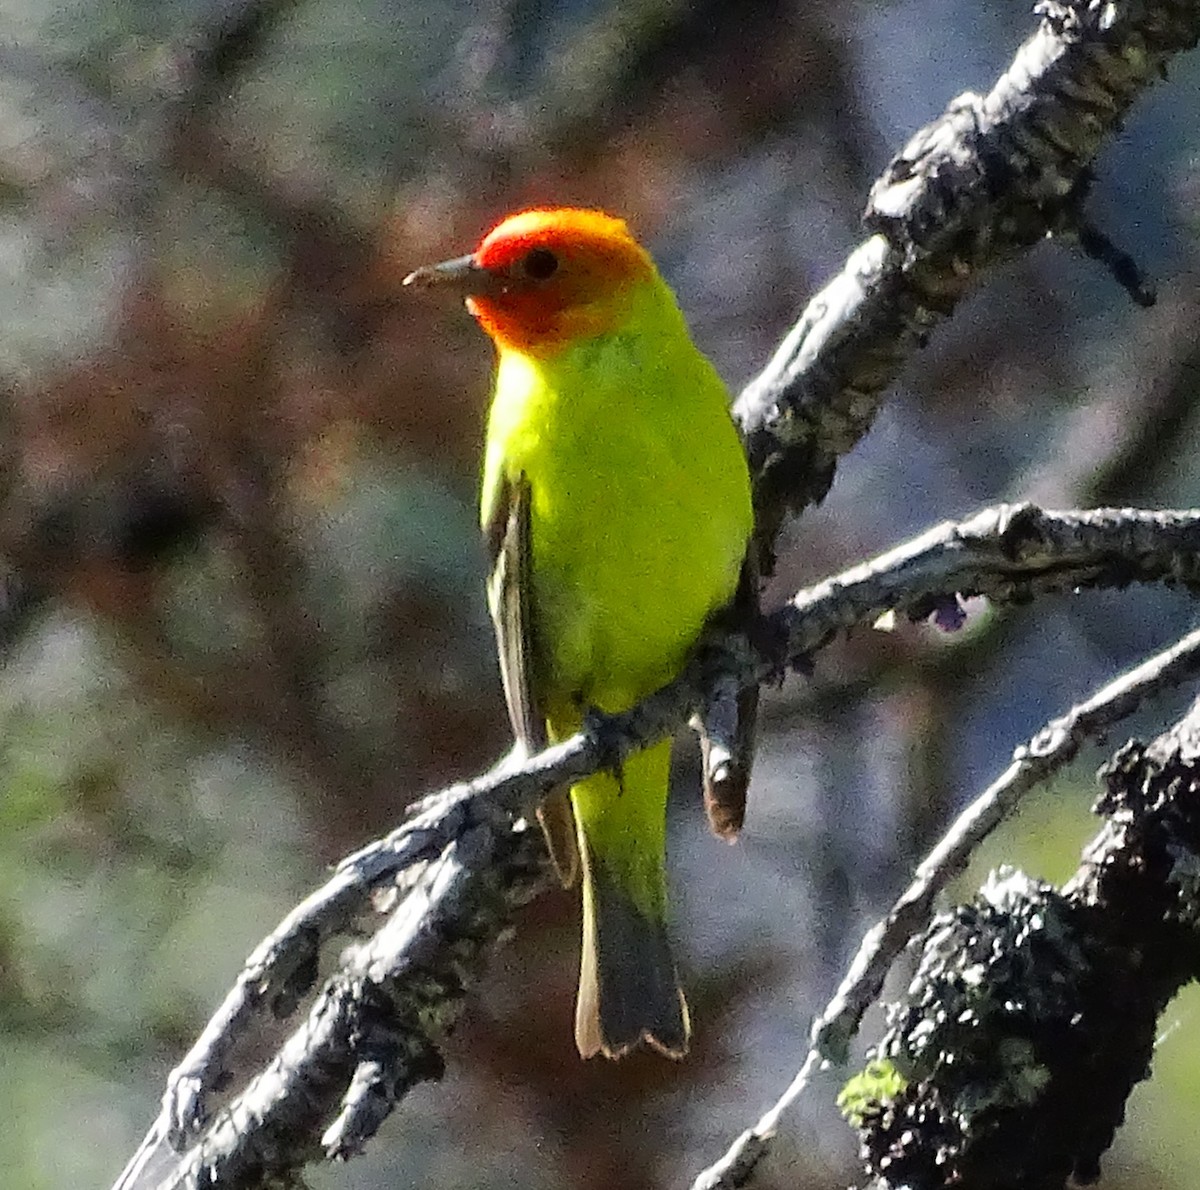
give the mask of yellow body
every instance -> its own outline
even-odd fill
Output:
[[[531,679],[552,740],[575,733],[588,709],[625,710],[676,676],[709,616],[733,597],[751,528],[750,490],[744,454],[728,411],[728,392],[707,359],[695,348],[671,292],[653,269],[627,286],[604,330],[533,352],[501,343],[494,399],[489,417],[482,494],[482,521],[488,524],[504,484],[529,483],[532,593],[538,645]],[[630,760],[620,777],[601,773],[571,789],[584,865],[585,940],[578,1035],[581,1050],[621,1052],[629,1042],[588,1035],[584,998],[597,963],[639,962],[639,955],[596,955],[598,876],[613,883],[661,934],[665,910],[664,850],[669,744],[665,742]],[[614,926],[614,944],[629,932]],[[683,1047],[664,1042],[660,1047],[674,1053]],[[656,1041],[648,1022],[643,1036]]]

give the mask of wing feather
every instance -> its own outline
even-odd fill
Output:
[[[516,481],[502,480],[484,531],[491,569],[488,585],[489,604],[496,635],[500,668],[508,711],[515,739],[532,755],[546,746],[545,720],[539,712],[531,681],[534,650],[530,583],[531,577],[530,484],[523,474]]]
[[[495,492],[484,528],[491,569],[488,585],[489,605],[495,630],[501,674],[509,716],[516,741],[528,756],[540,751],[548,744],[545,719],[537,700],[534,678],[537,660],[532,575],[531,486],[524,474],[515,479],[501,479]],[[574,884],[579,868],[575,821],[567,790],[555,790],[541,804],[537,813],[554,865],[564,885]]]

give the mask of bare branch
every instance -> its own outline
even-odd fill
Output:
[[[1041,23],[985,97],[970,92],[955,99],[941,118],[916,134],[874,185],[865,219],[875,233],[852,253],[840,273],[813,298],[764,371],[748,385],[735,406],[756,475],[759,544],[768,559],[781,518],[825,497],[837,463],[870,427],[887,390],[905,363],[983,273],[1051,234],[1076,236],[1079,223],[1073,208],[1085,194],[1088,167],[1142,90],[1164,76],[1170,57],[1195,45],[1200,34],[1200,6],[1193,0],[1117,0],[1111,3],[1041,1]]]
[[[507,815],[495,813],[463,831],[453,845],[415,871],[402,903],[373,937],[348,951],[337,973],[324,986],[303,1023],[287,1040],[271,1063],[212,1122],[202,1140],[164,1175],[156,1171],[152,1184],[140,1180],[141,1171],[131,1165],[116,1186],[153,1185],[160,1188],[258,1185],[266,1175],[285,1173],[321,1156],[337,1160],[357,1153],[402,1096],[416,1083],[441,1076],[443,1062],[432,1038],[444,1036],[460,1012],[468,988],[477,978],[496,938],[496,925],[548,883],[547,861],[538,831],[516,829]],[[166,1120],[161,1120],[142,1158],[157,1157]],[[342,1106],[330,1124],[330,1107]]]
[[[214,13],[214,17],[191,43],[180,48],[178,73],[186,82],[185,106],[194,110],[212,105],[226,96],[230,87],[262,51],[264,43],[296,6],[297,0],[223,0]]]
[[[143,1167],[132,1162],[116,1189],[253,1185],[255,1177],[296,1168],[306,1160],[355,1152],[411,1084],[440,1072],[435,1050],[515,907],[551,883],[538,842],[513,821],[529,813],[550,789],[596,771],[678,727],[719,682],[761,680],[804,661],[838,632],[868,626],[889,609],[918,619],[958,592],[985,593],[996,600],[1024,602],[1036,593],[1152,581],[1200,583],[1200,513],[1108,510],[1079,514],[1045,512],[1027,505],[989,509],[962,523],[944,523],[909,544],[803,592],[763,622],[750,641],[739,635],[720,638],[703,648],[681,678],[626,714],[595,721],[589,729],[521,764],[510,765],[422,800],[403,827],[344,860],[329,883],[296,908],[255,951],[233,990],[171,1080],[160,1120],[137,1159],[152,1169],[164,1143],[192,1146],[164,1180],[142,1181]],[[315,979],[315,957],[322,944],[351,925],[387,889],[404,898],[372,940],[354,949],[269,1068],[211,1120],[207,1103],[228,1078],[230,1053],[263,1011],[289,1012]]]

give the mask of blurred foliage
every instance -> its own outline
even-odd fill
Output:
[[[903,138],[964,88],[985,88],[1032,24],[1024,7],[992,12],[949,0],[720,4],[712,0],[443,0],[8,1],[0,10],[0,559],[0,709],[6,745],[0,755],[0,1167],[21,1187],[107,1185],[150,1120],[162,1084],[254,944],[335,857],[396,821],[408,800],[497,758],[508,743],[484,605],[473,501],[489,348],[464,314],[399,292],[408,268],[464,251],[499,214],[529,202],[583,202],[620,210],[652,246],[704,345],[733,386],[749,379],[809,294],[855,243],[866,186]],[[618,1066],[579,1063],[570,1040],[578,909],[566,893],[532,905],[450,1046],[451,1078],[410,1098],[363,1161],[313,1174],[314,1186],[667,1186],[718,1153],[792,1077],[815,1011],[862,935],[951,816],[1042,722],[1195,619],[1183,596],[1134,591],[983,614],[951,637],[923,625],[861,635],[824,652],[813,676],[769,693],[748,832],[735,850],[708,839],[699,821],[691,750],[681,755],[673,852],[680,946],[696,1013],[697,1052],[681,1067],[640,1056]],[[1049,244],[992,281],[933,338],[820,509],[787,530],[773,592],[782,595],[942,519],[1008,497],[1058,504],[1195,502],[1200,325],[1196,248],[1200,62],[1192,56],[1142,105],[1098,168],[1095,215],[1161,279],[1160,306],[1137,312],[1092,264]],[[1187,1188],[1200,1152],[1184,1127],[1197,1095],[1198,1023],[1182,1000],[1165,1024],[1156,1078],[1138,1092],[1105,1185]],[[1091,830],[1083,765],[994,840],[970,881],[1002,861],[1060,879]],[[834,1079],[781,1145],[775,1185],[839,1186],[854,1177],[850,1132],[836,1115]]]

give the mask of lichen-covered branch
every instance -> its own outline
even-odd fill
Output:
[[[481,815],[439,856],[421,864],[399,906],[371,938],[347,951],[337,972],[325,984],[307,1016],[270,1063],[214,1120],[200,1143],[153,1185],[160,1187],[252,1186],[318,1158],[341,1159],[357,1153],[411,1086],[442,1074],[442,1061],[436,1042],[453,1024],[494,943],[498,924],[545,885],[549,878],[544,848],[536,830],[514,829],[509,815]]]
[[[837,461],[870,428],[886,391],[912,354],[984,272],[1049,235],[1078,238],[1091,162],[1141,92],[1164,76],[1171,56],[1195,46],[1200,35],[1200,4],[1192,0],[1040,0],[1040,25],[986,95],[968,93],[955,99],[941,118],[915,134],[873,187],[865,219],[873,234],[851,254],[840,273],[813,298],[766,368],[743,392],[734,409],[745,434],[756,478],[759,544],[767,559],[785,513],[820,501],[829,489]]]
[[[1134,1084],[1148,1076],[1161,1012],[1177,990],[1200,975],[1200,707],[1198,702],[1180,722],[1149,745],[1128,743],[1101,772],[1104,789],[1095,809],[1107,820],[1073,878],[1060,891],[1014,872],[1002,872],[971,902],[937,918],[925,934],[919,970],[902,1003],[891,1007],[888,1030],[877,1051],[891,1088],[877,1097],[867,1093],[856,1109],[872,1190],[933,1190],[954,1185],[1036,1187],[1093,1182]]]
[[[812,1048],[786,1092],[754,1126],[741,1134],[723,1157],[696,1177],[692,1190],[731,1190],[746,1185],[786,1112],[804,1092],[821,1061],[843,1064],[864,1014],[879,995],[889,970],[906,945],[928,924],[936,896],[963,870],[977,846],[1006,818],[1015,812],[1027,794],[1047,781],[1075,757],[1084,740],[1098,738],[1150,699],[1200,675],[1200,630],[1113,681],[1048,725],[1015,751],[1012,763],[959,817],[918,868],[913,880],[880,922],[868,932],[837,991],[813,1025]]]
[[[803,662],[839,632],[868,626],[889,609],[919,620],[967,592],[1020,601],[1050,591],[1157,581],[1200,583],[1200,513],[1105,510],[1081,514],[1047,512],[1026,505],[991,508],[962,523],[945,523],[914,541],[799,594],[750,634],[715,639],[677,681],[632,711],[592,724],[588,730],[522,764],[511,764],[421,801],[403,827],[345,860],[328,884],[296,908],[256,950],[226,1001],[170,1081],[161,1120],[117,1185],[120,1190],[256,1185],[320,1155],[341,1156],[357,1150],[410,1085],[440,1072],[436,1048],[514,908],[549,883],[539,840],[513,824],[554,787],[594,771],[679,726],[716,681],[756,681]],[[320,946],[368,913],[382,892],[399,902],[370,941],[356,948],[322,990],[308,1016],[264,1072],[214,1115],[211,1104],[228,1078],[230,1054],[265,1012],[289,1013],[313,985]],[[188,1150],[159,1169],[167,1144]]]

